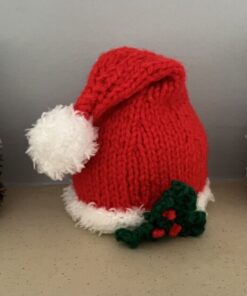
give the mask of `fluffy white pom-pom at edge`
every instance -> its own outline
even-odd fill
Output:
[[[29,147],[26,152],[31,158],[37,171],[45,174],[54,180],[61,180],[67,174],[72,174],[80,172],[84,167],[85,163],[93,156],[95,155],[98,149],[97,141],[98,131],[96,127],[94,127],[91,120],[87,120],[83,115],[77,111],[75,111],[72,105],[66,106],[59,105],[47,112],[44,112],[41,117],[26,134],[28,141]]]

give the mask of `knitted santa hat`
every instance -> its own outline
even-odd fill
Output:
[[[189,101],[185,84],[185,72],[183,67],[178,61],[144,50],[124,47],[115,49],[101,55],[93,67],[85,87],[75,104],[68,107],[58,106],[43,115],[28,133],[29,148],[27,152],[31,157],[38,171],[46,174],[53,179],[61,180],[65,174],[72,174],[72,185],[66,188],[63,195],[67,210],[77,224],[92,231],[103,233],[110,233],[120,228],[135,228],[145,221],[143,213],[152,209],[162,193],[169,189],[173,180],[177,180],[193,189],[198,198],[197,209],[205,211],[206,204],[212,197],[207,179],[207,141],[204,129]]]

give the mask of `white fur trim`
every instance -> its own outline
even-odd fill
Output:
[[[64,190],[62,197],[64,201],[66,210],[76,224],[76,226],[82,227],[91,231],[92,232],[98,232],[99,234],[108,233],[113,233],[118,229],[124,227],[132,228],[139,226],[144,220],[143,214],[144,210],[143,208],[134,208],[124,211],[113,209],[106,210],[104,207],[96,208],[94,203],[87,204],[83,202],[78,200],[77,196],[72,186],[67,186]]]
[[[44,173],[54,180],[62,180],[65,174],[73,174],[81,171],[85,164],[97,151],[97,145],[96,140],[98,135],[97,130],[92,124],[91,120],[87,120],[84,116],[77,111],[75,111],[72,105],[66,106],[58,105],[55,108],[48,112],[44,112],[41,117],[31,129],[27,133],[27,138],[29,143],[29,147],[26,153],[32,158],[34,165],[39,173]]]
[[[198,193],[197,202],[197,209],[202,211],[206,211],[206,208],[209,201],[215,201],[214,196],[210,188],[210,182],[208,178],[207,180],[203,190],[202,191]]]
[[[87,204],[83,201],[79,201],[77,196],[72,186],[69,186],[64,189],[62,196],[65,206],[67,213],[71,216],[73,221],[77,223],[75,225],[89,230],[92,232],[98,232],[99,234],[108,233],[114,233],[118,229],[123,227],[126,228],[134,228],[140,225],[144,220],[143,214],[145,210],[144,208],[140,207],[133,208],[126,211],[124,211],[113,209],[106,210],[104,207],[97,208],[94,203]],[[210,189],[208,180],[203,190],[203,191],[198,194],[197,205],[197,209],[205,212],[208,201],[214,201],[213,195]]]

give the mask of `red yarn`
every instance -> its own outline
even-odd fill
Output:
[[[147,51],[124,47],[107,52],[100,57],[94,66],[89,76],[87,85],[75,104],[74,108],[93,118],[94,125],[99,127],[99,149],[97,153],[80,173],[73,176],[73,184],[77,194],[81,200],[88,203],[93,202],[99,207],[126,209],[143,205],[146,209],[150,209],[156,200],[170,185],[172,180],[179,180],[191,186],[198,192],[202,190],[206,182],[207,174],[207,139],[202,125],[189,101],[185,84],[185,72],[183,66],[177,61]]]
[[[169,231],[169,236],[171,237],[175,237],[179,234],[182,229],[182,226],[178,224],[174,223],[176,224],[173,224]]]
[[[161,215],[166,218],[167,218],[167,219],[172,221],[173,220],[176,218],[176,211],[173,209],[171,209],[166,211]]]
[[[161,238],[165,236],[165,230],[161,228],[157,228],[153,230],[152,233],[152,237],[155,239]]]

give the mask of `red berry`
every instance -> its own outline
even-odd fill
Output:
[[[161,228],[155,228],[157,229],[153,229],[152,233],[152,237],[155,239],[161,238],[165,236],[165,230]]]
[[[169,231],[169,236],[171,237],[175,237],[181,232],[182,228],[182,226],[178,224],[174,223],[176,224],[173,224]]]
[[[164,212],[163,212],[162,216],[166,218],[171,221],[175,219],[176,217],[176,211],[173,209],[169,209],[171,210],[168,210]]]

